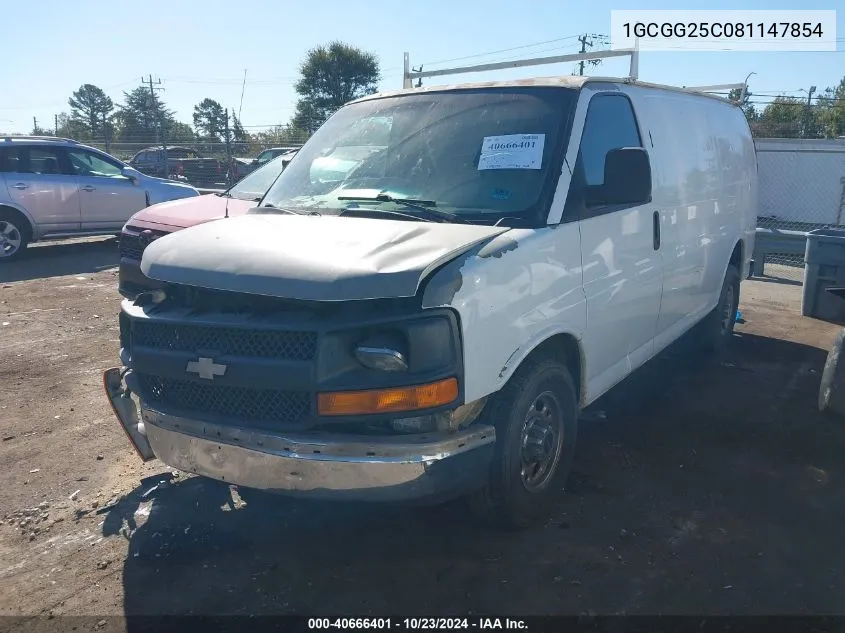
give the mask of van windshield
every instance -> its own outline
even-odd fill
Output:
[[[266,194],[261,205],[298,212],[340,213],[353,209],[388,213],[395,210],[405,211],[401,201],[417,201],[465,220],[492,224],[504,217],[537,220],[547,209],[561,166],[561,148],[577,93],[570,88],[516,87],[429,92],[374,99],[348,105],[332,115],[308,141]]]

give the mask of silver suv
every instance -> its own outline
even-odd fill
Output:
[[[70,237],[119,234],[123,225],[134,213],[152,204],[199,195],[197,189],[185,184],[145,175],[106,153],[72,140],[54,137],[16,136],[0,138],[0,263],[8,262],[20,256],[28,244],[40,240]]]

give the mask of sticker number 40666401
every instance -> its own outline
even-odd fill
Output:
[[[542,165],[542,159],[544,147],[545,134],[515,134],[484,137],[477,170],[506,169],[540,169]]]

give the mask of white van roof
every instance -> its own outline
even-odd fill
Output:
[[[685,93],[709,98],[733,105],[731,101],[723,97],[693,89],[645,82],[628,78],[569,75],[497,81],[469,82],[427,86],[378,92],[349,102],[351,103],[401,95],[471,89],[514,87],[562,87],[574,89],[580,89],[584,84],[597,82],[606,83],[616,83]]]

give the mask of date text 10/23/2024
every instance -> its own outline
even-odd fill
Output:
[[[309,618],[307,624],[307,630],[401,630],[405,631],[420,630],[528,630],[525,620],[514,618],[483,617],[475,618],[438,618],[414,617],[412,618]]]

